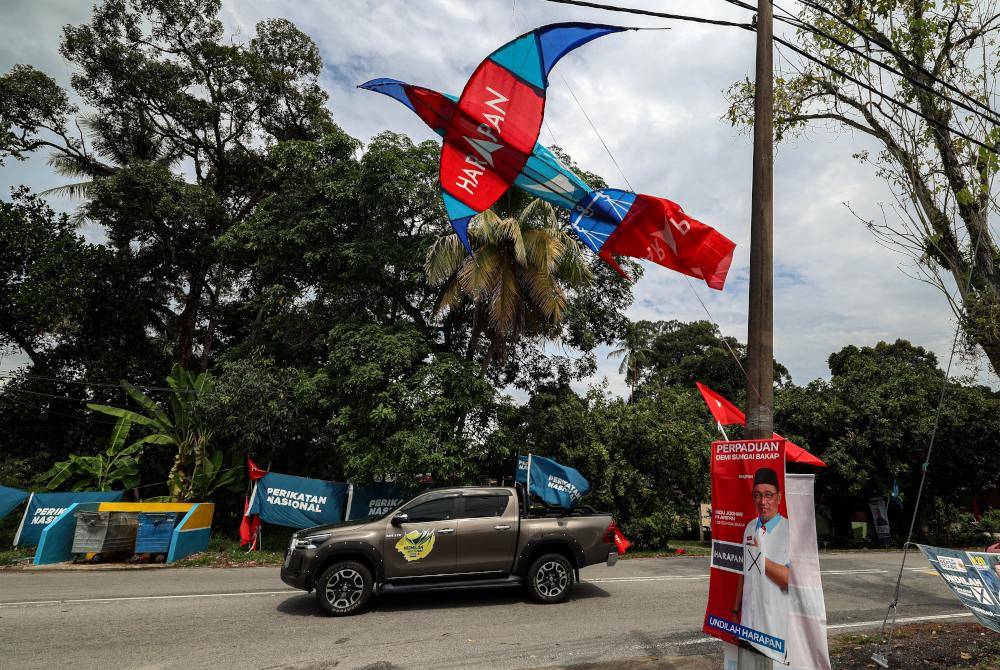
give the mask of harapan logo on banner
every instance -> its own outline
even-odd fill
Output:
[[[711,476],[712,494],[712,558],[709,597],[703,628],[704,632],[734,644],[743,644],[773,659],[784,662],[787,655],[787,629],[789,614],[789,525],[785,500],[785,441],[781,439],[716,442],[712,444]]]

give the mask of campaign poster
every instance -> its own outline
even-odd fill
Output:
[[[785,439],[773,438],[760,440],[720,441],[712,443],[711,462],[712,514],[712,554],[709,595],[703,627],[704,632],[730,643],[751,649],[783,664],[787,657],[787,633],[790,607],[789,590],[790,566],[790,529],[785,498]]]
[[[886,545],[890,543],[891,539],[891,535],[886,502],[883,498],[875,498],[869,499],[869,504],[878,540],[881,544]]]
[[[969,609],[981,624],[1000,633],[1000,554],[977,552],[967,552],[922,545],[918,545],[925,556],[938,572],[961,602]]]
[[[256,483],[247,511],[249,515],[259,515],[263,522],[295,528],[308,528],[320,525],[343,521],[348,488],[348,484],[269,472]]]

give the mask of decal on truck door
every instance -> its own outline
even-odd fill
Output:
[[[407,562],[417,561],[426,557],[430,554],[433,549],[435,541],[435,537],[434,530],[414,530],[407,533],[396,543],[395,548],[400,552]]]

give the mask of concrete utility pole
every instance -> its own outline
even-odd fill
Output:
[[[756,71],[754,123],[753,172],[752,186],[749,300],[746,435],[748,439],[771,438],[773,430],[773,12],[770,0],[758,0],[758,12],[756,20]]]

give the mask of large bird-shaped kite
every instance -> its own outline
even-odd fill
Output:
[[[596,38],[634,28],[582,23],[563,23],[540,27],[500,47],[481,63],[458,98],[392,79],[374,79],[359,86],[394,97],[415,112],[427,125],[444,138],[441,157],[440,178],[444,202],[453,227],[470,254],[467,228],[472,217],[492,206],[512,185],[569,212],[571,225],[583,242],[624,276],[613,254],[642,258],[705,281],[710,287],[722,290],[736,244],[717,231],[686,214],[680,206],[669,200],[612,188],[593,190],[537,141],[542,120],[549,71],[564,54]]]

